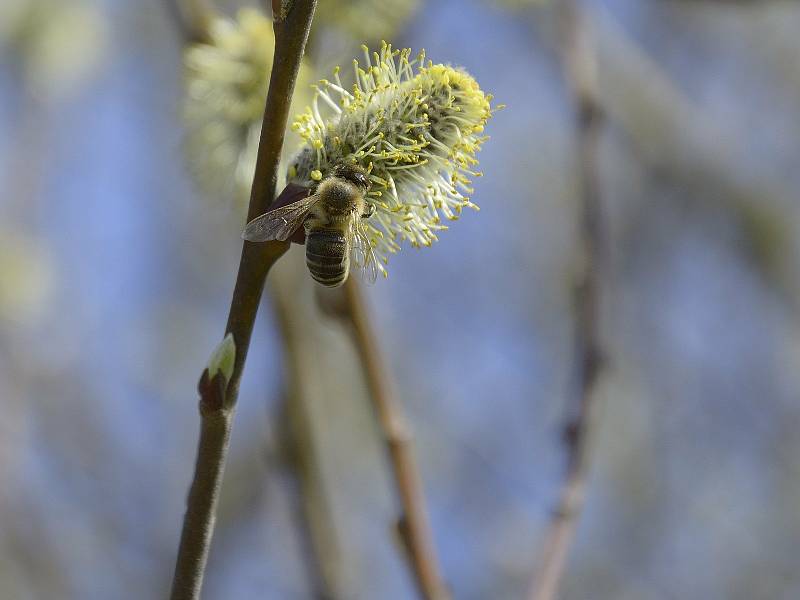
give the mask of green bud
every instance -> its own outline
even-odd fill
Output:
[[[216,348],[213,352],[209,360],[207,367],[209,379],[213,380],[217,373],[221,373],[225,380],[226,385],[232,376],[236,355],[236,347],[232,333],[228,333],[220,344]]]

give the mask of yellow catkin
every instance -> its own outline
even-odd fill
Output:
[[[339,163],[357,163],[369,171],[372,184],[371,197],[378,210],[365,225],[376,253],[383,262],[406,241],[413,246],[428,246],[437,239],[436,232],[446,228],[440,221],[456,219],[464,207],[476,208],[469,199],[471,178],[478,176],[476,153],[487,138],[482,133],[487,122],[497,108],[491,105],[491,96],[484,94],[475,80],[464,70],[441,64],[426,63],[423,52],[412,59],[410,49],[396,50],[384,42],[379,51],[371,53],[364,45],[364,62],[353,61],[354,84],[348,89],[342,84],[338,67],[333,74],[333,80],[319,81],[312,105],[295,119],[292,127],[306,143],[290,162],[289,177],[291,181],[312,187]]]

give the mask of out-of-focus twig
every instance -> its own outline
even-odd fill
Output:
[[[244,242],[230,310],[225,332],[233,336],[236,350],[232,374],[227,382],[219,372],[211,379],[206,368],[199,384],[200,397],[201,430],[194,477],[189,494],[172,588],[171,600],[193,600],[199,597],[212,534],[232,422],[240,383],[254,323],[265,280],[270,268],[288,250],[289,242],[270,242],[259,244]],[[275,60],[271,75],[248,213],[248,220],[265,212],[274,197],[279,163],[290,103],[317,0],[295,0],[284,19],[275,22]]]
[[[567,457],[566,473],[543,549],[542,561],[534,580],[530,596],[531,600],[551,600],[555,598],[564,569],[569,549],[583,504],[588,460],[587,446],[593,399],[602,363],[598,324],[603,250],[603,234],[598,159],[598,146],[603,117],[596,93],[596,65],[592,44],[581,7],[581,0],[560,0],[559,9],[561,50],[564,78],[573,98],[576,138],[577,168],[579,185],[580,225],[579,232],[581,263],[576,289],[576,318],[574,334],[574,376],[570,410],[574,411],[565,430]]]
[[[396,535],[374,538],[367,514],[395,524],[398,505],[392,475],[385,470],[392,465],[384,458],[385,438],[376,418],[367,379],[346,312],[343,290],[322,288],[309,277],[302,248],[286,254],[270,275],[269,287],[283,339],[284,370],[286,374],[288,435],[295,453],[303,522],[308,534],[306,559],[309,573],[319,568],[319,576],[314,589],[331,599],[376,598],[398,593],[413,594],[416,581],[405,552],[399,556]]]
[[[635,147],[636,155],[652,169],[692,188],[700,184],[704,192],[695,198],[695,202],[719,203],[734,210],[743,217],[756,252],[768,274],[795,303],[800,296],[800,285],[794,259],[798,251],[798,240],[792,234],[792,217],[796,194],[777,170],[773,171],[767,164],[752,160],[747,151],[748,132],[740,122],[722,119],[720,114],[706,111],[684,94],[658,63],[650,57],[615,18],[610,10],[594,3],[585,11],[595,37],[598,67],[604,76],[598,80],[598,97],[610,121],[621,128]],[[762,236],[766,227],[770,233]]]
[[[301,402],[294,398],[286,397],[285,412],[282,419],[281,454],[289,476],[288,489],[291,499],[291,512],[300,547],[301,558],[305,568],[307,584],[314,600],[335,600],[345,597],[337,589],[338,564],[341,552],[333,529],[329,524],[334,518],[311,454],[310,428],[307,422],[309,418]],[[287,396],[294,394],[297,390],[287,390]]]
[[[165,0],[166,9],[170,14],[185,43],[197,43],[209,41],[209,24],[214,13],[212,5],[209,0]]]
[[[770,228],[770,240],[781,245],[781,251],[774,253],[755,248],[759,252],[767,253],[769,273],[791,298],[800,298],[800,280],[797,276],[793,258],[800,244],[791,234],[791,217],[796,195],[789,185],[766,164],[755,162],[748,156],[744,142],[748,135],[741,123],[724,119],[720,114],[709,112],[687,97],[659,64],[631,36],[617,20],[612,11],[598,3],[592,3],[583,13],[591,28],[598,69],[603,75],[597,82],[597,97],[609,121],[622,131],[635,148],[636,157],[656,172],[666,175],[691,187],[701,182],[706,192],[694,200],[722,204]],[[551,48],[560,44],[550,29],[545,9],[538,9],[531,22],[538,36]]]
[[[318,600],[336,600],[345,597],[342,591],[340,561],[341,550],[333,524],[335,518],[314,455],[315,443],[313,427],[304,395],[307,391],[309,372],[304,372],[303,367],[313,372],[319,365],[311,365],[298,343],[297,320],[302,319],[297,294],[301,291],[292,285],[295,274],[276,271],[269,285],[271,304],[282,339],[286,392],[280,440],[283,457],[291,477],[292,509],[300,542],[303,561],[308,573],[308,583],[314,598]],[[286,258],[291,263],[291,255]]]
[[[344,285],[344,312],[352,327],[355,344],[363,366],[370,394],[385,441],[402,510],[397,526],[421,596],[427,600],[445,600],[451,596],[443,581],[425,506],[422,480],[412,452],[409,429],[401,409],[394,396],[382,359],[380,350],[357,282],[351,275]]]

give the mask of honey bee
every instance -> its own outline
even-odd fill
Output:
[[[375,205],[367,201],[366,195],[370,187],[369,177],[365,171],[356,165],[341,164],[335,167],[331,175],[321,181],[313,191],[305,187],[290,183],[274,203],[279,206],[256,218],[247,224],[242,235],[243,239],[253,242],[261,242],[270,240],[301,241],[300,228],[304,228],[306,251],[306,264],[313,279],[325,287],[337,287],[343,284],[349,275],[351,260],[363,273],[367,281],[374,282],[377,276],[378,268],[375,255],[369,239],[364,230],[362,221],[369,218],[375,211]]]

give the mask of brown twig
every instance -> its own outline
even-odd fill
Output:
[[[587,446],[593,399],[601,365],[601,347],[599,338],[600,270],[603,253],[601,202],[598,166],[598,146],[603,117],[596,95],[595,59],[579,0],[560,0],[561,47],[564,78],[573,96],[580,200],[580,250],[582,263],[575,292],[576,314],[573,351],[575,356],[572,401],[574,413],[564,430],[567,455],[566,474],[545,543],[542,562],[530,594],[531,600],[551,600],[555,598],[566,562],[567,556],[584,500],[588,458]]]
[[[744,218],[745,227],[755,227],[752,231],[745,230],[759,259],[767,261],[768,276],[773,278],[783,292],[794,298],[800,298],[800,283],[790,257],[797,246],[784,216],[794,210],[796,193],[767,165],[759,165],[748,159],[743,142],[747,136],[740,123],[724,120],[717,114],[710,114],[690,99],[668,75],[660,64],[647,54],[603,3],[585,4],[582,14],[592,32],[593,50],[601,77],[597,81],[597,99],[604,112],[604,118],[623,134],[639,161],[654,173],[671,178],[693,190],[701,181],[704,191],[692,200],[727,210],[732,209]],[[542,8],[531,12],[531,23],[538,37],[550,48],[559,45],[547,18],[541,18],[548,9]],[[763,242],[758,229],[763,226],[772,228],[766,248],[760,246]],[[621,229],[631,226],[625,219],[636,218],[635,212],[622,216]],[[774,243],[785,249],[773,253]]]
[[[270,300],[283,344],[286,385],[285,401],[282,410],[280,442],[285,465],[290,475],[289,490],[292,496],[292,515],[295,521],[311,597],[317,600],[336,600],[344,597],[340,583],[339,567],[341,548],[333,525],[334,517],[329,498],[315,458],[315,438],[307,403],[309,377],[304,367],[318,373],[319,366],[313,363],[300,346],[298,338],[305,333],[298,330],[298,322],[307,323],[298,298],[302,292],[293,285],[292,278],[299,275],[285,270],[270,279]],[[306,277],[306,273],[300,273],[299,277]]]
[[[409,429],[401,409],[395,398],[381,357],[381,353],[357,282],[350,276],[344,286],[345,313],[352,326],[355,343],[365,374],[370,394],[384,438],[392,467],[396,490],[401,502],[402,512],[397,523],[397,528],[413,572],[420,595],[427,600],[445,600],[451,596],[444,583],[436,553],[426,510],[421,476],[415,462],[410,441]]]
[[[265,280],[270,268],[288,249],[288,242],[270,242],[259,244],[244,242],[225,333],[233,335],[236,351],[232,374],[227,383],[219,372],[212,380],[206,370],[199,381],[201,429],[194,477],[189,494],[171,593],[172,600],[185,600],[199,598],[212,535],[221,482],[239,387],[255,319]],[[265,212],[275,195],[278,167],[290,103],[317,0],[295,0],[284,19],[275,22],[275,55],[266,104],[248,213],[248,220]]]

